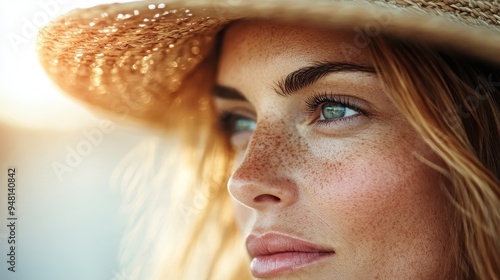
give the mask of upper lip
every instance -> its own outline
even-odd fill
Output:
[[[247,237],[246,242],[246,246],[251,258],[288,252],[317,253],[334,253],[333,249],[324,247],[316,244],[293,237],[284,234],[271,232],[260,235],[252,234]]]

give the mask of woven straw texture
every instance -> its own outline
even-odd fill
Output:
[[[448,47],[500,63],[500,5],[498,1],[447,0],[439,1],[407,0],[365,1],[304,0],[256,1],[229,0],[223,1],[192,0],[186,1],[164,2],[152,1],[98,6],[90,9],[76,10],[52,22],[40,31],[38,41],[39,58],[47,73],[62,90],[91,106],[111,112],[129,120],[141,120],[168,128],[193,124],[196,116],[189,115],[196,111],[203,112],[209,107],[210,92],[215,72],[214,48],[217,34],[227,23],[240,18],[264,18],[350,28],[362,33],[365,41],[381,32],[414,40],[418,40]],[[354,40],[351,48],[365,48],[367,43]]]

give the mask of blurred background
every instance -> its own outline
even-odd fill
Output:
[[[118,256],[127,218],[121,210],[122,196],[120,190],[110,184],[112,175],[130,151],[152,141],[157,141],[157,137],[148,131],[116,124],[102,116],[95,116],[60,92],[45,76],[36,58],[35,41],[37,30],[53,18],[75,8],[89,7],[111,1],[81,0],[25,0],[21,1],[1,1],[0,7],[0,211],[0,279],[132,279],[120,266]],[[8,271],[7,255],[8,251],[7,204],[7,171],[9,167],[16,167],[16,273]],[[110,129],[103,131],[103,124]]]

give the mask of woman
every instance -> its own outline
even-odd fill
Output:
[[[99,7],[69,14],[42,30],[39,45],[42,63],[54,80],[66,91],[94,106],[153,124],[183,137],[183,154],[191,175],[172,185],[174,192],[184,194],[186,198],[174,206],[168,221],[179,228],[171,237],[176,246],[169,247],[170,260],[159,269],[158,277],[166,279],[241,279],[246,278],[297,279],[497,279],[500,274],[500,191],[499,187],[500,67],[500,4],[494,1],[447,1],[443,2],[405,1],[372,2],[368,1],[291,1],[215,4],[200,2],[191,3],[148,4],[138,3]],[[201,192],[207,201],[192,208],[192,196]]]

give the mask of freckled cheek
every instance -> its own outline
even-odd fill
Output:
[[[416,163],[409,154],[405,164],[402,159],[405,155],[387,154],[371,152],[361,156],[348,156],[338,160],[317,160],[314,166],[325,166],[324,172],[316,172],[314,176],[310,176],[310,182],[304,183],[312,187],[305,191],[305,195],[317,212],[329,222],[329,227],[343,238],[358,242],[369,239],[386,238],[388,234],[400,234],[409,229],[406,225],[401,226],[401,221],[411,226],[418,216],[419,211],[425,211],[425,199],[430,182],[426,180],[422,173],[428,169],[420,163]]]
[[[332,221],[332,226],[336,227],[353,229],[353,226],[360,228],[366,226],[365,221],[371,220],[376,214],[376,212],[380,212],[385,200],[389,194],[379,186],[380,182],[378,167],[374,167],[366,166],[366,162],[359,161],[341,164],[315,177],[315,181],[310,184],[315,187],[315,193],[311,200],[319,200],[317,204],[323,214],[328,217],[327,221]]]

